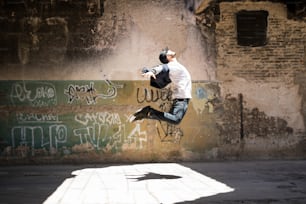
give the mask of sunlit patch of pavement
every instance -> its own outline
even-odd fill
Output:
[[[199,173],[187,167],[174,163],[154,163],[152,164],[139,164],[131,165],[113,166],[102,168],[89,168],[78,170],[71,173],[76,177],[66,179],[56,190],[56,191],[45,200],[44,204],[85,204],[89,203],[102,204],[106,203],[109,204],[132,204],[136,203],[143,204],[172,204],[180,202],[195,200],[204,197],[216,195],[222,193],[228,193],[234,191],[234,189],[214,179]]]

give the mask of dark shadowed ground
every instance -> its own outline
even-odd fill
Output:
[[[68,165],[20,166],[0,166],[0,204],[23,203],[43,203],[51,194],[52,199],[47,203],[74,203],[75,196],[79,196],[89,189],[92,195],[100,196],[94,203],[116,203],[120,197],[125,196],[125,200],[120,203],[141,203],[137,196],[144,195],[149,191],[147,199],[142,203],[225,203],[274,204],[279,203],[284,204],[291,203],[298,204],[306,203],[306,161],[250,161],[228,162],[207,162],[189,163],[127,164]],[[208,191],[217,190],[216,192],[210,192],[197,198],[190,195],[202,192],[206,187]],[[214,183],[224,185],[227,189],[219,192]],[[92,196],[89,201],[76,199],[80,203],[92,203]],[[79,188],[78,194],[70,194]],[[98,180],[105,186],[99,186]],[[162,189],[162,193],[157,191]]]

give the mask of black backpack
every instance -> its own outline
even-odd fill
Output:
[[[169,71],[170,71],[168,66],[167,64],[163,64],[163,68],[161,72],[155,75],[156,77],[156,79],[155,80],[152,76],[150,79],[150,86],[160,89],[164,88],[165,87],[170,83],[171,83],[171,80],[169,76]]]

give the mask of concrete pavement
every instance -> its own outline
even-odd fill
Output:
[[[264,203],[287,203],[306,203],[306,161],[253,161],[219,162],[173,163],[118,164],[76,165],[54,165],[32,166],[0,166],[0,204],[19,203],[43,203],[47,204],[60,203],[85,203],[117,203],[128,204],[141,203],[145,204],[156,203],[231,203]]]

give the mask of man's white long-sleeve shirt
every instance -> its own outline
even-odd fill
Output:
[[[172,60],[172,61],[167,64],[169,69],[169,76],[172,82],[171,84],[172,96],[173,99],[181,99],[192,98],[191,94],[192,90],[192,83],[190,74],[186,68],[175,59]],[[162,71],[163,67],[163,65],[159,65],[159,66],[152,68],[154,70],[155,74],[157,74]]]

